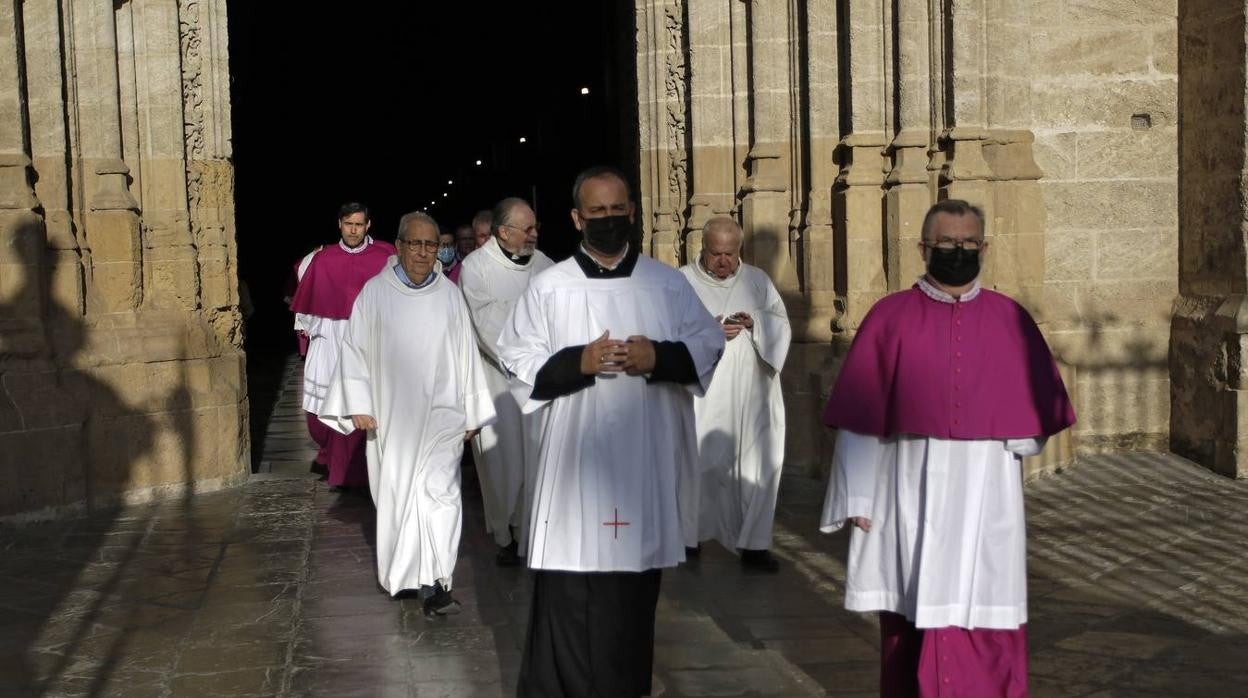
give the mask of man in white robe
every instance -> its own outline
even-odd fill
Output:
[[[532,277],[553,265],[553,261],[537,249],[538,227],[534,212],[524,199],[506,198],[494,210],[494,233],[477,253],[464,258],[459,282],[471,313],[498,419],[494,425],[485,427],[473,442],[473,458],[481,485],[487,528],[500,548],[495,559],[500,566],[515,566],[521,561],[520,541],[524,539],[526,500],[526,487],[540,436],[540,412],[524,415],[511,389],[516,382],[502,366],[498,352],[498,339],[505,321]]]
[[[694,400],[699,443],[700,489],[692,499],[699,512],[699,541],[717,540],[728,550],[739,551],[744,568],[775,573],[780,566],[769,551],[785,446],[785,415],[780,376],[790,343],[791,331],[784,303],[767,274],[758,268],[741,262],[743,231],[733,218],[719,217],[708,220],[703,229],[703,248],[698,258],[681,269],[702,302],[722,325],[727,345],[707,394]]]
[[[696,435],[692,399],[705,391],[724,346],[724,334],[678,271],[642,256],[634,244],[634,208],[624,176],[612,168],[595,168],[582,173],[574,185],[572,218],[583,239],[577,253],[533,279],[504,327],[498,344],[502,362],[528,389],[522,409],[528,413],[544,407],[548,412],[539,451],[527,563],[535,570],[533,599],[518,691],[520,696],[637,696],[650,694],[655,612],[662,570],[684,560],[686,514],[679,509],[681,483],[689,483],[696,465]]]
[[[928,270],[913,288],[879,300],[864,320],[843,365],[823,419],[839,430],[820,529],[828,533],[852,523],[845,608],[881,614],[881,696],[986,696],[1016,698],[1027,695],[1026,607],[1026,543],[1020,458],[1040,452],[1046,438],[1073,424],[1075,416],[1049,349],[1029,313],[1008,297],[981,287],[977,279],[985,243],[983,212],[961,200],[944,200],[931,207],[924,221],[920,249]]]
[[[367,429],[367,460],[369,485],[377,511],[376,550],[379,583],[391,595],[421,590],[427,615],[454,613],[459,605],[450,595],[461,530],[460,462],[465,442],[494,419],[493,405],[462,293],[441,274],[436,261],[439,230],[431,217],[419,212],[406,214],[399,223],[398,258],[363,286],[353,309],[342,341],[339,365],[321,411],[321,419],[342,433]]]

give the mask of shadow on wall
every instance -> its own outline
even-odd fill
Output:
[[[1065,370],[1068,388],[1075,403],[1078,421],[1073,429],[1079,453],[1093,453],[1129,450],[1166,451],[1170,408],[1168,346],[1169,318],[1158,318],[1150,322],[1130,322],[1111,313],[1098,313],[1093,311],[1072,323],[1065,323],[1047,333],[1051,347]]]
[[[107,351],[79,309],[60,305],[49,291],[50,279],[82,274],[77,253],[47,249],[43,221],[34,213],[20,213],[26,220],[4,228],[5,279],[21,278],[15,285],[1,287],[0,326],[4,331],[0,365],[0,467],[9,486],[0,503],[0,515],[35,511],[27,517],[77,511],[87,517],[43,523],[11,523],[0,526],[0,548],[6,552],[0,570],[8,601],[1,604],[0,685],[1,694],[35,695],[85,692],[95,696],[112,677],[118,657],[136,643],[150,643],[153,652],[165,651],[153,629],[161,623],[165,610],[183,603],[217,553],[205,554],[196,520],[185,515],[192,491],[188,486],[180,500],[123,509],[115,504],[127,486],[154,484],[141,481],[140,462],[180,458],[186,482],[192,482],[198,453],[192,395],[185,363],[179,364],[178,380],[164,398],[137,404],[125,398],[117,387],[143,395],[168,364],[107,365]],[[140,546],[156,545],[167,553],[156,562],[138,556]],[[112,333],[105,341],[122,342]]]

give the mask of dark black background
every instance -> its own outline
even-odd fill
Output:
[[[289,319],[280,298],[292,265],[316,245],[337,240],[336,209],[344,201],[361,200],[373,209],[373,237],[393,240],[399,216],[424,207],[448,231],[506,195],[534,199],[542,230],[540,247],[556,259],[569,255],[578,237],[569,223],[570,187],[576,171],[593,164],[614,164],[632,172],[637,157],[633,3],[595,0],[436,3],[356,1],[325,8],[256,0],[228,1],[235,190],[240,278],[248,284],[257,313],[248,326],[249,350],[289,346]]]

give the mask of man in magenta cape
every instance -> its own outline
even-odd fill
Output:
[[[346,436],[329,429],[317,419],[338,362],[339,346],[356,297],[366,282],[385,268],[387,260],[397,252],[391,243],[373,240],[367,233],[371,223],[367,207],[358,203],[347,203],[340,208],[338,222],[341,239],[336,245],[328,245],[314,255],[303,274],[291,304],[297,330],[305,333],[309,340],[304,366],[303,407],[306,413],[309,432],[328,464],[328,481],[331,487],[366,487],[368,482],[363,429]]]
[[[1026,696],[1026,547],[1020,458],[1040,452],[1046,439],[1073,424],[1076,418],[1052,355],[1030,315],[1011,298],[979,286],[978,277],[985,243],[982,211],[962,200],[945,200],[932,207],[925,218],[920,248],[928,271],[911,290],[894,293],[878,302],[865,318],[846,359],[824,414],[825,423],[840,430],[820,528],[829,533],[848,523],[852,528],[845,603],[849,610],[880,613],[882,647],[881,696]]]

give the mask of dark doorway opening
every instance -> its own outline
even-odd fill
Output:
[[[368,0],[292,12],[287,4],[232,0],[228,2],[235,190],[240,280],[247,285],[255,312],[246,325],[255,455],[285,359],[295,345],[283,292],[294,264],[315,246],[337,242],[336,211],[341,203],[358,199],[372,208],[372,236],[392,241],[399,216],[424,208],[448,231],[507,196],[519,196],[532,201],[543,227],[539,247],[558,260],[570,254],[579,238],[569,222],[570,186],[577,170],[602,162],[633,170],[636,157],[635,35],[632,3],[560,0],[538,3],[387,3]]]

